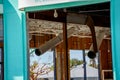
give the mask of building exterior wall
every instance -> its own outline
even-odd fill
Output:
[[[3,2],[4,1],[0,0],[0,14],[4,13],[3,12]]]
[[[5,80],[28,80],[27,74],[28,76],[27,63],[27,44],[26,27],[25,16],[25,12],[19,11],[18,8],[18,0],[3,0],[4,18],[4,51],[5,55],[4,59],[5,67]],[[119,59],[120,53],[119,55],[120,43],[120,35],[119,37],[120,31],[120,22],[119,24],[120,18],[120,8],[119,10],[120,1],[118,0],[111,0],[111,21],[112,39],[112,48],[113,60],[113,64],[114,80],[119,80],[120,78],[120,68]],[[37,7],[37,9],[33,8],[29,9],[31,8],[25,9],[29,11],[32,10],[38,10],[42,9],[43,10],[44,8]],[[56,8],[60,8],[60,4],[59,6],[55,5],[57,6]],[[50,6],[46,6],[45,9],[48,9],[46,8]],[[2,3],[2,0],[0,0],[0,3]],[[55,6],[54,7],[51,8],[55,8]]]
[[[0,4],[2,4],[2,2],[4,1],[0,0]]]
[[[4,15],[3,13],[4,20],[3,18],[4,22],[4,55],[5,53],[4,58],[4,80],[29,80],[27,76],[28,72],[27,67],[28,66],[27,63],[28,63],[27,60],[27,41],[26,28],[26,24],[25,20],[26,20],[25,12],[19,11],[18,8],[18,0],[3,0],[3,5]]]
[[[114,80],[119,80],[120,78],[120,40],[119,42],[120,38],[120,34],[119,36],[120,32],[119,29],[120,31],[120,21],[119,23],[120,19],[120,14],[119,16],[120,12],[120,7],[119,9],[120,4],[120,0],[111,0],[111,28],[112,42],[112,54],[113,66]]]

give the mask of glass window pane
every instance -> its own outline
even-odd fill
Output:
[[[85,53],[83,53],[83,50],[70,50],[70,70],[71,80],[85,80],[83,79],[90,80],[98,80],[98,59],[96,56],[95,60],[91,60],[90,57],[89,59],[87,55],[88,51],[89,50],[85,50]],[[84,54],[86,55],[83,55]]]
[[[98,73],[98,57],[97,55],[95,59],[91,59],[87,56],[85,56],[86,62],[86,70],[87,80],[98,80],[98,76],[99,78]],[[85,50],[86,55],[87,54],[89,50]],[[91,74],[91,72],[92,72],[92,73]]]
[[[48,51],[40,56],[36,56],[34,52],[34,49],[30,49],[30,79],[33,80],[54,80],[54,70],[53,55],[53,51]]]
[[[83,61],[83,56],[82,52],[83,54],[82,50],[70,50],[70,72],[71,80],[84,80],[84,74]]]

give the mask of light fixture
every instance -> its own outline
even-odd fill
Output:
[[[63,12],[67,12],[67,9],[65,8],[64,7]]]
[[[57,18],[58,16],[57,10],[54,10],[54,18]]]

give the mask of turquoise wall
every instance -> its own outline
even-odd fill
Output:
[[[0,0],[0,4],[2,4],[2,2],[4,1]]]
[[[2,0],[0,0],[0,14],[4,13],[3,12],[3,10],[2,3],[3,3]]]
[[[114,80],[120,80],[120,0],[111,0],[111,26],[112,40],[112,57],[113,59],[112,58],[113,62],[113,66]]]
[[[28,70],[27,67],[27,41],[26,36],[27,38],[26,33],[26,22],[25,13],[21,11],[18,10],[18,0],[3,0],[3,4],[4,12],[3,17],[4,15],[4,77],[5,79],[3,80],[30,80],[27,77]]]
[[[26,24],[25,13],[21,11],[18,10],[18,0],[3,0],[4,12],[4,55],[4,62],[5,70],[4,77],[5,75],[5,80],[27,80],[28,78],[27,74],[28,76],[27,59],[27,47]],[[119,80],[120,78],[120,60],[119,62],[120,54],[119,52],[120,48],[120,35],[119,37],[120,31],[120,11],[119,7],[120,3],[120,0],[111,0],[111,25],[112,43],[112,50],[113,66],[114,80]],[[55,5],[53,6],[38,7],[34,8],[27,8],[26,11],[28,11],[33,10],[31,11],[37,10],[50,9],[55,8]],[[61,5],[56,6],[56,8],[59,8],[60,6]],[[0,0],[0,4],[2,1]],[[63,7],[65,7],[64,4]],[[69,5],[71,5],[70,3]]]

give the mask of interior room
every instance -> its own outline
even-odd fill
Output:
[[[40,79],[49,80],[84,80],[103,80],[108,79],[113,80],[112,67],[112,60],[111,41],[111,37],[110,16],[110,2],[105,2],[107,3],[102,3],[84,6],[80,6],[63,8],[51,10],[44,11],[27,12],[26,15],[27,15],[26,20],[27,24],[28,40],[28,45],[30,53],[29,57],[30,57],[30,79],[33,80],[42,80]],[[48,68],[47,64],[43,64],[39,69],[39,62],[41,59],[37,62],[35,62],[36,60],[32,58],[31,57],[31,56],[36,58],[37,59],[46,53],[46,55],[51,54],[47,51],[51,51],[53,53],[52,56],[52,67]],[[71,62],[72,54],[74,57],[74,53],[78,53],[83,53],[80,57],[82,56],[82,60],[81,63],[73,65]],[[92,72],[91,73],[87,72],[88,71],[87,65],[88,67],[90,66],[89,70],[93,69],[93,68],[97,70],[96,76],[91,76]],[[79,72],[73,73],[75,69],[80,68],[80,64],[83,66],[81,67],[83,70]],[[88,66],[87,62],[88,58],[91,63]],[[74,75],[76,74],[80,74],[80,73],[84,75],[82,77],[79,75]],[[71,53],[72,51],[70,50],[76,51],[73,53]],[[50,76],[45,76],[46,74]],[[33,62],[32,64],[31,62],[32,60]],[[53,76],[51,77],[51,75],[55,75]]]

